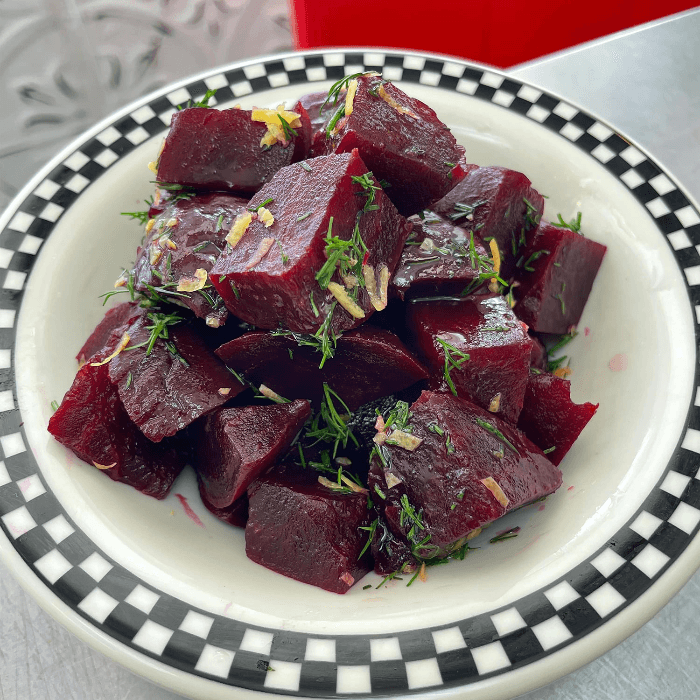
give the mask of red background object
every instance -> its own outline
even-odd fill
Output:
[[[508,0],[448,0],[440,3],[421,0],[290,0],[297,49],[352,46],[375,46],[421,50],[454,55],[505,68],[587,41],[696,6],[694,2],[672,0],[662,3],[650,0],[628,1],[617,3],[612,0],[588,0],[584,3],[567,0],[531,0],[527,2]]]

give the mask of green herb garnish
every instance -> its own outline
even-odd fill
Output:
[[[519,455],[519,451],[517,449],[503,434],[498,428],[492,424],[477,417],[476,422],[479,426],[483,428],[493,435],[507,446],[514,452]]]
[[[436,335],[436,339],[443,348],[445,354],[444,373],[445,380],[454,396],[458,395],[453,381],[451,377],[451,369],[459,369],[463,363],[469,359],[469,354],[459,350],[454,346]]]
[[[514,527],[490,539],[489,542],[492,544],[500,542],[517,537],[517,535],[521,528],[519,527]]]
[[[552,225],[556,227],[569,229],[573,232],[583,235],[580,230],[581,224],[582,213],[578,211],[576,218],[567,223],[563,218],[561,214],[558,214],[558,223],[552,222]]]

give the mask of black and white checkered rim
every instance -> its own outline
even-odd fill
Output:
[[[62,215],[103,172],[145,140],[166,130],[176,106],[216,88],[218,103],[286,85],[338,79],[350,73],[377,69],[388,79],[433,86],[495,104],[537,122],[579,147],[621,180],[652,217],[684,273],[690,300],[700,321],[700,215],[674,182],[647,156],[601,122],[560,99],[498,73],[463,62],[388,51],[361,53],[332,51],[301,54],[238,65],[159,96],[84,141],[21,202],[0,235],[0,449],[0,525],[19,555],[60,599],[97,629],[131,648],[185,672],[241,688],[302,696],[389,695],[464,685],[530,664],[589,634],[648,590],[697,534],[700,518],[700,407],[691,406],[681,440],[664,473],[634,517],[591,558],[568,572],[562,579],[499,610],[446,625],[386,635],[312,635],[259,627],[201,611],[145,583],[106,555],[72,521],[45,482],[31,450],[27,450],[20,411],[16,407],[12,352],[15,340],[15,320],[22,301],[24,284],[44,240]],[[700,370],[696,370],[695,386],[700,386]]]

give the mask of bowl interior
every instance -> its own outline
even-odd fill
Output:
[[[287,579],[254,564],[245,557],[243,532],[215,520],[199,501],[194,474],[186,469],[165,501],[158,502],[110,480],[69,453],[46,433],[51,401],[61,399],[76,372],[75,354],[104,312],[97,295],[109,290],[123,268],[131,264],[144,231],[120,212],[142,209],[154,176],[146,166],[156,156],[162,136],[151,137],[85,189],[76,203],[63,215],[42,250],[28,282],[18,324],[16,354],[18,397],[27,437],[47,481],[74,521],[110,556],[150,584],[204,610],[260,625],[320,633],[380,633],[451,622],[498,608],[553,581],[596,552],[637,510],[663,471],[679,439],[691,397],[695,355],[693,320],[680,269],[650,216],[621,182],[567,139],[497,105],[420,85],[397,85],[432,106],[466,148],[468,161],[486,165],[500,165],[524,172],[547,197],[544,218],[570,218],[583,211],[583,233],[609,248],[570,350],[573,400],[600,403],[598,412],[562,464],[565,485],[545,501],[511,514],[474,541],[475,550],[464,561],[430,569],[428,582],[408,587],[398,580],[376,589],[381,579],[372,574],[342,597]],[[239,100],[243,107],[286,101],[289,106],[306,89],[288,86]],[[497,544],[488,544],[495,532],[520,525],[519,537]],[[202,524],[187,515],[176,493],[186,498]],[[317,83],[312,89],[326,89],[330,83]]]

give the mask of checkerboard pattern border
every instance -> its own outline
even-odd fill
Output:
[[[697,535],[700,523],[700,369],[695,378],[696,398],[688,413],[682,439],[664,473],[637,513],[605,546],[558,581],[503,608],[451,624],[387,635],[341,636],[311,635],[259,627],[197,609],[145,583],[107,556],[71,520],[46,483],[27,443],[16,401],[12,358],[16,322],[25,282],[42,244],[62,215],[103,172],[151,136],[164,132],[178,106],[215,88],[218,103],[288,85],[304,86],[374,69],[390,80],[421,84],[455,92],[498,105],[537,122],[583,150],[624,183],[657,224],[686,278],[688,294],[700,325],[700,214],[670,177],[644,153],[606,125],[564,101],[500,73],[462,62],[395,52],[331,52],[288,55],[266,61],[241,63],[175,90],[162,93],[86,141],[48,173],[28,197],[16,203],[0,239],[0,527],[23,559],[61,600],[107,635],[172,667],[238,687],[283,694],[317,697],[359,695],[396,695],[464,685],[532,663],[591,633],[647,590]]]

